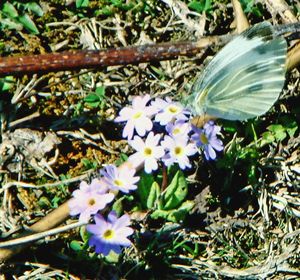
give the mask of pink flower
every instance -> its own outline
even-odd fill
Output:
[[[80,184],[80,189],[73,192],[73,198],[69,201],[70,215],[74,216],[79,214],[79,221],[86,222],[90,219],[91,215],[96,214],[100,210],[104,209],[108,203],[109,203],[114,199],[114,195],[111,193],[107,193],[108,188],[105,183],[101,180],[97,179],[93,179],[90,185],[83,181]]]

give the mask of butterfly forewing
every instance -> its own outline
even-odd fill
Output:
[[[261,115],[268,111],[277,99],[283,87],[285,78],[285,65],[287,46],[285,39],[280,37],[273,39],[273,28],[271,24],[267,22],[256,25],[243,33],[228,44],[216,55],[206,68],[201,76],[196,82],[193,88],[192,98],[194,102],[189,106],[192,106],[196,114],[201,114],[206,113],[213,116],[233,120],[243,120]]]

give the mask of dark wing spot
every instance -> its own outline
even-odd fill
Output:
[[[265,47],[265,43],[264,45],[261,45],[255,48],[255,50],[259,55],[263,55],[269,52],[271,50],[267,47]]]
[[[261,66],[259,64],[255,64],[251,66],[250,66],[246,68],[245,67],[245,71],[246,73],[250,73],[257,72],[259,69],[260,71]]]
[[[264,87],[262,83],[258,84],[256,84],[249,86],[248,90],[252,93],[255,92],[262,90]]]
[[[226,77],[228,73],[227,74],[228,70],[227,68],[226,70],[226,67],[223,68],[218,71],[218,77]]]

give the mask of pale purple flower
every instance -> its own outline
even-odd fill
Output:
[[[86,222],[90,219],[91,215],[96,214],[100,210],[104,209],[108,203],[109,203],[114,199],[114,195],[111,193],[107,193],[108,189],[105,183],[101,180],[97,179],[93,179],[90,185],[83,181],[80,184],[80,189],[73,191],[73,197],[68,203],[70,210],[70,215],[74,216],[79,214],[79,221]]]
[[[193,155],[197,153],[197,149],[194,143],[188,143],[188,138],[184,137],[179,137],[173,138],[169,136],[165,136],[164,139],[161,144],[166,150],[167,152],[165,156],[163,157],[163,161],[167,167],[174,163],[178,163],[178,164],[181,169],[185,169],[186,167],[190,168],[191,166],[190,162],[188,157]]]
[[[190,123],[183,120],[176,120],[175,123],[173,123],[171,122],[166,125],[166,130],[170,136],[175,137],[184,136],[182,137],[186,137],[190,136],[188,135],[192,128]]]
[[[175,120],[176,119],[187,120],[188,118],[184,115],[188,113],[188,111],[179,103],[174,102],[169,98],[167,96],[166,100],[160,99],[161,98],[157,98],[150,104],[158,110],[158,112],[155,116],[155,121],[160,123],[160,125],[165,125],[170,122]]]
[[[223,144],[221,140],[217,138],[217,135],[221,133],[220,132],[221,128],[219,126],[215,125],[213,121],[209,121],[204,125],[203,129],[198,128],[194,127],[193,129],[195,133],[191,136],[191,139],[195,142],[197,146],[203,148],[205,157],[208,161],[210,159],[214,160],[216,158],[216,154],[215,150],[218,151],[222,151],[224,147],[223,148]]]
[[[133,140],[129,141],[129,143],[137,152],[134,154],[130,156],[130,161],[132,162],[133,166],[138,166],[142,163],[144,163],[144,168],[146,172],[147,173],[151,173],[151,171],[155,170],[159,167],[157,161],[161,158],[162,158],[164,154],[164,150],[162,146],[158,146],[161,136],[160,134],[154,135],[155,134],[151,131],[148,135],[145,141],[136,135]]]
[[[119,190],[125,193],[127,193],[131,190],[133,190],[137,189],[137,185],[134,184],[139,181],[139,177],[134,177],[136,171],[134,168],[130,168],[126,166],[117,168],[115,165],[106,165],[100,172],[103,176],[103,178],[102,178],[109,188],[114,191],[119,191]]]
[[[130,223],[130,218],[126,213],[118,219],[116,213],[113,211],[108,214],[108,220],[106,221],[103,216],[99,214],[95,215],[94,219],[96,224],[89,224],[86,228],[88,232],[93,233],[89,240],[89,246],[95,246],[95,253],[101,253],[106,256],[110,253],[111,250],[118,254],[122,253],[121,252],[121,246],[126,247],[131,246],[131,241],[127,237],[133,234],[133,229],[129,227]]]
[[[150,97],[148,94],[144,96],[138,96],[133,99],[132,103],[132,107],[126,107],[121,110],[118,117],[115,120],[115,122],[127,122],[123,130],[122,136],[125,138],[132,139],[135,130],[139,136],[144,136],[148,130],[149,131],[152,129],[153,125],[151,118],[157,111],[153,106],[146,106],[150,99]]]

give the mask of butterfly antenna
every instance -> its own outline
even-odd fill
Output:
[[[275,36],[279,36],[286,33],[299,33],[300,31],[300,22],[295,22],[297,23],[286,24],[282,25],[274,26],[275,34]]]
[[[296,32],[294,33],[293,33],[287,36],[286,39],[287,41],[291,41],[295,40],[300,39],[300,32]]]

